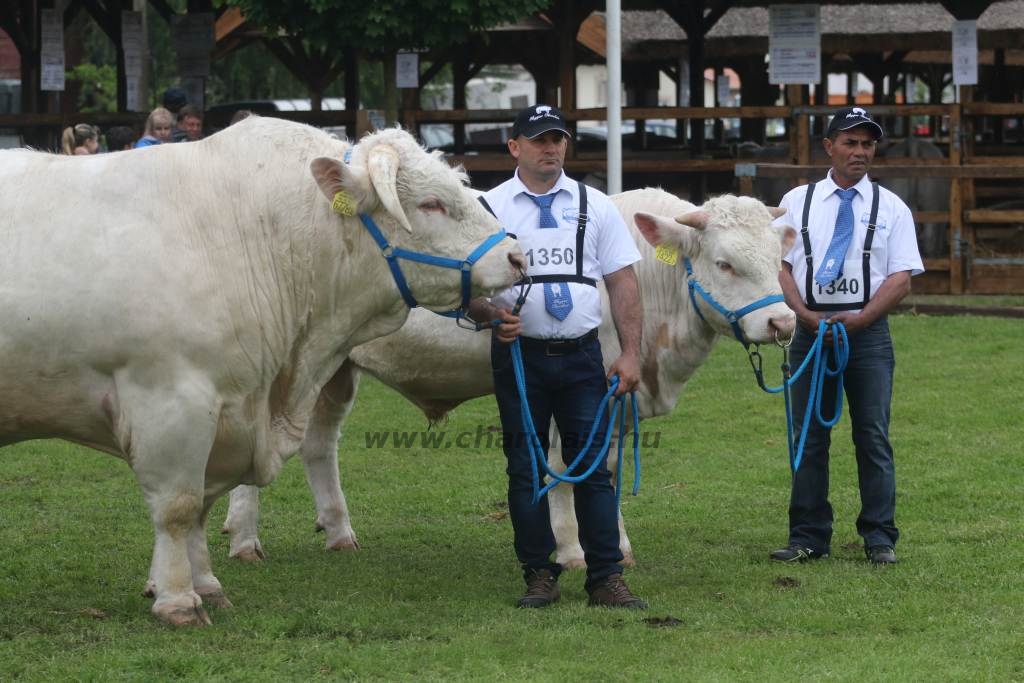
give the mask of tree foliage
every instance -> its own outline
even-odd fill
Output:
[[[472,34],[506,22],[518,20],[551,5],[550,0],[224,0],[226,4],[238,6],[249,20],[261,26],[271,35],[280,30],[299,37],[317,49],[352,47],[372,54],[381,55],[401,49],[436,49],[464,43]]]

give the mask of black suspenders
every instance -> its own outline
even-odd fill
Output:
[[[576,270],[575,274],[556,274],[536,275],[531,278],[533,283],[576,282],[596,287],[596,280],[583,276],[583,259],[586,227],[588,222],[587,207],[587,195],[585,183],[578,181],[580,200],[578,215],[576,238]],[[482,196],[478,199],[487,210],[493,214],[492,210]]]
[[[851,303],[827,304],[816,303],[813,294],[813,258],[808,229],[810,207],[815,183],[808,184],[803,208],[801,234],[805,251],[806,269],[805,289],[806,293],[806,302],[809,309],[815,311],[843,311],[851,309]],[[870,298],[870,251],[876,229],[876,224],[879,205],[879,188],[877,182],[872,182],[872,205],[862,252],[863,286],[864,291],[861,307],[866,306]]]

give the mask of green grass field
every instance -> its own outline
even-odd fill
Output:
[[[769,562],[767,552],[785,542],[788,472],[782,399],[758,391],[741,347],[725,339],[687,388],[674,414],[642,424],[659,444],[644,453],[641,495],[624,497],[623,508],[639,564],[627,574],[630,586],[652,604],[647,613],[588,609],[580,571],[563,574],[563,600],[549,610],[515,610],[521,586],[504,509],[504,459],[495,448],[367,449],[365,432],[424,429],[427,421],[397,395],[367,380],[341,443],[342,475],[362,551],[327,554],[313,528],[313,505],[297,458],[265,492],[261,538],[269,556],[260,566],[227,560],[227,538],[216,533],[227,505],[222,499],[213,512],[210,538],[215,568],[236,608],[210,611],[212,628],[175,630],[157,624],[140,592],[148,571],[153,532],[132,475],[122,461],[60,442],[30,442],[0,450],[0,680],[276,681],[285,680],[533,680],[786,681],[791,680],[1024,681],[1024,533],[1024,419],[1024,324],[1019,320],[896,316],[891,321],[897,348],[897,381],[892,434],[897,460],[900,565],[883,569],[867,565],[854,529],[858,500],[847,418],[835,430],[832,473],[837,525],[831,560],[790,567]],[[472,433],[498,423],[492,398],[461,406],[441,430]],[[779,353],[766,349],[766,366],[777,369]]]

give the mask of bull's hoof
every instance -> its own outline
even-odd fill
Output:
[[[157,619],[163,623],[173,627],[194,626],[198,627],[209,626],[212,622],[200,603],[191,607],[172,605],[154,605],[153,612]]]
[[[156,589],[155,582],[149,579],[141,592],[141,597],[152,598],[156,598]]]
[[[342,538],[328,544],[327,550],[343,551],[344,550],[353,551],[361,549],[358,542],[354,536],[346,538]]]
[[[630,567],[636,567],[636,562],[635,558],[631,552],[626,552],[622,561],[621,562],[622,565]]]
[[[245,562],[260,562],[266,559],[266,555],[259,541],[257,540],[251,543],[244,543],[237,547],[232,547],[229,553],[229,557],[235,559]]]
[[[222,589],[209,592],[200,592],[199,594],[204,603],[214,606],[218,608],[227,609],[234,607]]]
[[[562,566],[563,569],[586,569],[586,561],[581,557],[576,557],[574,558],[569,558],[565,560],[557,559],[558,563]]]

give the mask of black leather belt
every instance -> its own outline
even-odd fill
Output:
[[[539,339],[520,336],[520,343],[524,349],[537,350],[542,350],[547,356],[561,356],[575,351],[585,344],[598,338],[598,329],[596,328],[579,337],[571,339]]]

